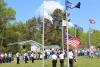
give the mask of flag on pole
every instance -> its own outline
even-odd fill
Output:
[[[68,19],[68,23],[66,20],[62,20],[62,26],[67,26],[67,22],[68,24],[68,28],[74,27],[74,25],[73,25],[71,21],[70,23]]]
[[[49,15],[44,15],[44,18],[47,19],[53,24],[53,18]]]
[[[81,30],[82,32],[83,30],[84,29],[76,24],[74,24],[74,28],[77,29]]]
[[[66,5],[65,3],[66,7],[66,9],[71,8],[69,9],[78,8],[80,9],[80,7],[81,3],[79,2],[75,4],[72,3],[68,1],[66,1]]]
[[[90,24],[95,24],[97,22],[95,20],[91,19],[89,19]]]
[[[77,48],[80,43],[80,39],[74,36],[72,36],[68,35],[68,39],[69,37],[68,41],[68,45],[73,46],[71,47]],[[65,36],[65,39],[67,43],[67,36]]]

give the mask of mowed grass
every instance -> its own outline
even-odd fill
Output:
[[[74,63],[74,67],[100,67],[100,57],[98,60],[96,57],[92,59],[90,59],[87,57],[78,57],[77,60],[78,61]],[[51,60],[46,60],[45,62],[45,66],[43,67],[52,67],[51,64],[52,66]],[[65,59],[64,67],[67,67],[67,59]],[[57,62],[57,67],[60,67],[59,58]]]
[[[6,63],[4,63],[0,64],[0,67],[42,67],[42,60],[35,60],[34,64],[33,62],[32,64],[31,61],[27,61],[29,62],[25,64],[25,62],[23,61],[20,62],[20,64],[16,64],[16,62]]]
[[[74,67],[100,67],[100,57],[98,60],[96,57],[92,59],[92,60],[87,57],[78,57],[78,58],[77,62],[74,63]],[[20,62],[20,64],[16,64],[16,62],[8,63],[6,63],[0,64],[0,67],[42,67],[42,60],[35,60],[35,63],[31,63],[31,61],[29,61],[26,65],[24,62]],[[52,67],[52,63],[51,60],[45,60],[44,65],[44,67]],[[57,67],[60,67],[59,58],[57,61]],[[64,67],[67,67],[67,61],[66,60],[68,59],[65,59]]]

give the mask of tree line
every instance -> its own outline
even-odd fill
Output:
[[[43,22],[41,18],[42,17],[33,17],[26,21],[27,22],[17,21],[15,15],[16,15],[16,11],[10,7],[7,7],[7,4],[3,1],[5,0],[0,0],[0,50],[2,50],[6,52],[9,51],[11,51],[10,47],[8,47],[9,45],[7,44],[11,43],[24,41],[29,40],[33,40],[38,42],[42,44],[42,36]],[[66,15],[66,13],[59,9],[56,9],[51,15],[53,19],[53,25],[46,17],[44,20],[45,23],[44,24],[45,28],[44,26],[44,39],[45,39],[44,41],[45,45],[56,45],[54,44],[61,46],[62,40],[61,41],[62,37],[62,19],[66,19],[69,15]],[[77,32],[76,35],[80,40],[81,41],[80,46],[87,46],[89,41],[89,37],[88,39],[89,35],[88,36],[89,32],[85,32],[81,30],[77,29],[76,32]],[[91,44],[97,46],[99,46],[100,44],[100,31],[98,30],[96,30],[92,29],[91,32]],[[75,28],[73,27],[69,29],[69,34],[74,35],[75,31]],[[65,36],[66,28],[66,27],[64,27],[64,34]],[[14,23],[10,23],[13,21],[14,21]]]

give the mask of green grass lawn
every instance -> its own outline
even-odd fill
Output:
[[[75,61],[74,67],[100,67],[100,59],[94,58],[91,60],[87,57],[78,57],[78,59],[76,63]],[[20,62],[20,64],[16,64],[16,62],[8,63],[6,63],[0,64],[0,67],[42,67],[42,60],[36,60],[35,63],[32,63],[30,62],[26,64],[24,62]],[[45,66],[43,67],[52,67],[51,60],[45,60],[45,65],[44,63]],[[67,67],[67,61],[66,60],[68,59],[65,59],[64,67]],[[59,58],[57,62],[57,67],[60,67]]]
[[[31,61],[28,61],[28,63],[26,65],[24,61],[21,61],[20,64],[16,64],[16,62],[8,63],[4,63],[0,64],[0,67],[42,67],[42,60],[35,60],[35,63],[31,63]]]
[[[92,59],[92,60],[87,57],[78,57],[77,62],[74,63],[74,67],[100,67],[100,59],[97,59],[96,57]],[[45,66],[43,67],[52,67],[51,64],[52,66],[51,61],[52,60],[46,60],[45,62]],[[68,59],[65,59],[64,67],[67,67],[67,61],[66,60]],[[60,64],[58,59],[57,63],[57,67],[60,67]]]

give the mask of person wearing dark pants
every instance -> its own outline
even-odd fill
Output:
[[[17,57],[17,64],[21,64],[18,62],[20,61],[19,57]]]
[[[57,60],[52,60],[52,67],[56,67]]]
[[[25,58],[25,63],[28,63],[27,60],[28,62],[28,59],[26,55]]]
[[[57,60],[57,56],[56,56],[55,52],[51,52],[53,53],[52,56],[52,67],[56,67]]]
[[[20,56],[18,52],[16,54],[17,59],[17,63],[18,65],[20,60],[19,57]]]
[[[28,54],[26,52],[24,55],[25,61],[25,63],[28,63]]]
[[[32,63],[34,63],[34,53],[32,51],[31,56]]]
[[[69,61],[69,67],[73,67],[73,65],[74,61],[73,63],[74,55],[72,49],[70,49],[68,53]]]
[[[59,60],[60,58],[60,67],[64,67],[64,55],[63,51],[60,51]]]
[[[69,59],[69,63],[70,67],[73,67],[73,59]]]

